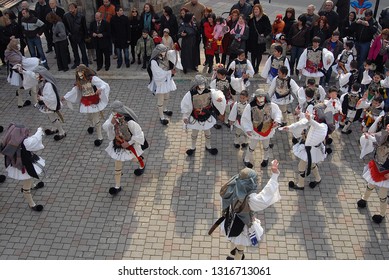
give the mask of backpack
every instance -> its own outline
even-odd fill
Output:
[[[250,228],[253,217],[253,212],[251,211],[248,203],[250,194],[256,192],[257,185],[252,178],[244,179],[243,180],[239,179],[239,175],[235,175],[224,185],[222,187],[220,191],[220,195],[222,199],[222,217],[217,220],[208,233],[211,234],[219,226],[221,222],[225,221],[224,226],[225,231],[228,237],[235,237],[240,235],[245,225],[249,226]]]

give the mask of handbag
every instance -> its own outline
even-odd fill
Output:
[[[253,24],[256,31],[258,37],[257,38],[257,44],[264,44],[266,43],[266,39],[264,35],[260,35],[258,31],[255,23],[255,19],[254,18],[254,22]]]
[[[258,35],[257,42],[257,44],[265,44],[266,42],[266,38],[262,35]]]
[[[240,46],[241,42],[234,38],[229,47],[230,52],[233,53],[237,53],[238,50]]]

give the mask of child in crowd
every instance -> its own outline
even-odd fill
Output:
[[[383,114],[384,116],[383,103],[383,98],[380,96],[375,96],[371,103],[371,106],[365,110],[365,115],[362,124],[362,130],[363,132],[367,132],[370,127],[379,116],[380,118]],[[363,98],[363,99],[366,98],[366,94]]]
[[[174,43],[172,37],[170,35],[170,30],[167,28],[166,27],[163,31],[162,44],[164,45],[170,50],[174,49]]]
[[[229,32],[230,30],[225,21],[221,16],[217,17],[215,21],[215,25],[213,33],[214,41],[215,39],[218,48],[216,52],[215,50],[215,55],[216,63],[219,63],[220,61],[219,53],[220,54],[224,53],[223,52],[222,45],[222,40],[225,34]]]
[[[249,94],[248,91],[244,90],[240,93],[239,97],[239,101],[234,103],[234,104],[230,112],[229,117],[228,119],[231,126],[233,125],[237,128],[235,130],[234,147],[238,149],[242,146],[243,149],[247,147],[248,143],[248,139],[246,134],[245,133],[242,129],[241,124],[241,117],[246,106],[247,106],[249,98]]]
[[[161,38],[156,30],[154,30],[151,32],[152,36],[155,46],[161,43],[162,42],[162,38]]]
[[[142,69],[146,69],[146,66],[150,59],[152,52],[153,49],[155,45],[153,40],[149,35],[147,30],[143,30],[142,32],[142,36],[138,39],[136,47],[136,52],[138,57],[142,57],[143,62]]]

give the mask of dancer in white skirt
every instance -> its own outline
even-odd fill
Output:
[[[115,161],[115,187],[111,187],[108,192],[113,196],[122,190],[121,184],[122,168],[123,162],[135,159],[139,162],[139,168],[134,171],[135,176],[139,176],[143,174],[145,169],[145,165],[143,155],[143,150],[147,148],[148,146],[141,128],[137,122],[137,116],[131,109],[123,105],[123,103],[119,101],[114,101],[111,106],[112,112],[110,116],[103,125],[103,129],[107,132],[108,138],[110,141],[108,146],[105,150]]]
[[[97,138],[94,142],[95,146],[100,146],[103,140],[102,129],[102,112],[108,104],[110,89],[109,85],[100,78],[96,76],[96,72],[81,63],[76,69],[76,85],[63,97],[63,101],[68,101],[71,103],[79,103],[80,107],[80,113],[84,113],[87,114],[88,118],[92,125],[87,130],[89,134],[93,133],[95,127],[97,134]],[[68,105],[72,106],[68,102]]]
[[[160,121],[162,125],[167,125],[170,121],[164,116],[172,116],[173,112],[167,109],[167,105],[171,91],[175,91],[177,89],[173,77],[176,72],[176,68],[182,70],[182,67],[178,51],[174,50],[169,50],[166,46],[162,44],[158,44],[153,50],[151,56],[149,66],[147,70],[149,74],[150,78],[150,83],[148,86],[149,90],[158,97],[157,104]]]
[[[231,178],[226,184],[222,186],[220,193],[222,200],[223,215],[212,227],[208,233],[211,234],[220,225],[222,234],[226,236],[231,243],[231,255],[227,257],[227,260],[242,260],[245,258],[244,251],[245,247],[252,246],[258,246],[264,232],[260,220],[255,217],[256,212],[262,211],[280,200],[279,186],[278,179],[280,173],[278,169],[278,161],[273,159],[271,166],[272,176],[264,188],[258,194],[258,175],[255,170],[248,168],[244,168],[236,175]]]
[[[181,111],[183,115],[183,120],[185,129],[192,129],[191,138],[191,147],[186,152],[188,156],[193,155],[196,149],[196,143],[199,131],[204,131],[206,151],[215,156],[219,151],[211,146],[211,132],[210,130],[216,123],[215,115],[223,115],[226,107],[226,101],[223,92],[219,90],[209,89],[206,78],[201,75],[196,75],[191,88],[185,95],[181,102]]]
[[[62,105],[59,94],[59,91],[54,77],[45,67],[41,66],[37,66],[33,71],[37,74],[36,78],[38,79],[38,103],[36,106],[42,114],[46,114],[49,120],[53,127],[44,130],[46,135],[59,134],[54,136],[54,140],[58,141],[66,137],[66,133],[63,128],[62,124],[64,120],[61,112],[60,112]]]
[[[15,39],[11,39],[4,53],[6,62],[8,63],[8,75],[7,80],[10,85],[18,87],[16,92],[18,109],[20,108],[31,105],[31,101],[27,100],[23,101],[24,89],[30,89],[24,80],[24,74],[27,72],[31,72],[35,67],[39,65],[39,59],[35,57],[27,58],[22,55],[20,51],[20,47],[19,40]],[[38,102],[36,94],[37,93],[35,88],[31,88],[31,93],[33,100],[34,105]]]
[[[312,115],[308,110],[305,114],[305,118],[301,118],[298,122],[282,128],[279,130],[286,131],[290,131],[297,139],[299,134],[301,136],[300,141],[293,146],[293,154],[300,159],[298,166],[299,175],[297,184],[293,181],[289,181],[289,188],[299,190],[304,190],[305,179],[312,172],[316,181],[310,182],[309,187],[314,188],[321,183],[321,179],[317,163],[321,162],[327,157],[325,146],[323,143],[326,137],[328,129],[327,125],[324,123],[318,123],[314,118],[316,109],[314,109]]]
[[[381,223],[384,219],[386,214],[387,208],[387,200],[389,185],[389,152],[389,124],[387,124],[385,129],[375,134],[369,134],[365,133],[363,137],[368,138],[372,138],[372,141],[376,143],[377,147],[375,151],[374,158],[368,164],[365,168],[363,172],[363,177],[368,183],[366,190],[361,199],[357,203],[358,208],[364,208],[367,206],[367,202],[372,192],[376,188],[378,188],[378,196],[380,200],[380,210],[379,214],[373,215],[372,220],[376,223]]]
[[[1,152],[5,157],[5,162],[6,170],[10,178],[21,181],[23,185],[22,190],[25,199],[28,203],[30,208],[35,211],[43,211],[43,206],[34,202],[31,193],[33,178],[39,179],[39,176],[44,172],[45,160],[34,153],[35,152],[43,149],[42,138],[44,134],[42,128],[38,128],[36,133],[29,137],[29,130],[22,125],[10,124],[4,137],[1,144]],[[36,189],[44,186],[44,182],[39,182],[34,188]]]
[[[262,143],[264,153],[262,162],[261,163],[261,167],[267,167],[270,154],[270,140],[274,135],[277,127],[281,124],[282,118],[282,113],[277,104],[273,103],[263,89],[257,89],[254,98],[244,109],[241,119],[241,126],[249,138],[249,144],[244,159],[244,165],[252,169],[253,165],[253,155],[254,151],[260,140]]]

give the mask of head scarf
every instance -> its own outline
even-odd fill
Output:
[[[23,168],[23,164],[21,154],[21,145],[25,139],[29,136],[29,130],[22,125],[18,125],[11,123],[7,130],[7,131],[2,141],[1,146],[1,152],[5,157],[5,166],[7,167],[10,165],[20,170],[24,169]]]
[[[168,50],[168,49],[165,45],[161,44],[159,44],[153,49],[150,60],[154,59],[159,56],[162,52],[167,52]]]
[[[124,105],[121,101],[116,100],[111,104],[110,108],[111,106],[112,111],[118,113],[122,115],[129,116],[136,122],[138,121],[138,118],[134,111],[128,107]]]

